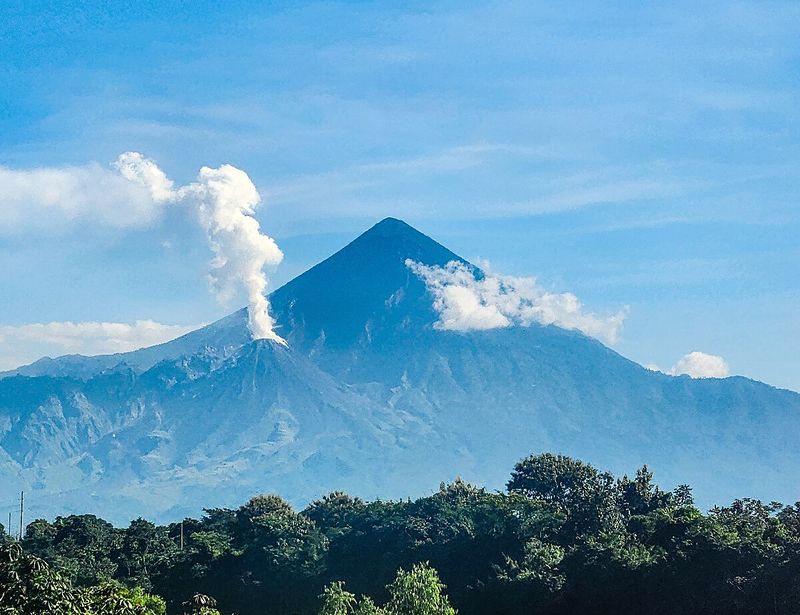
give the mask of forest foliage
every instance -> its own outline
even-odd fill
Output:
[[[201,518],[183,520],[184,546],[180,545],[181,523],[159,526],[140,518],[121,529],[93,515],[74,515],[30,522],[21,543],[0,532],[0,615],[39,613],[151,615],[193,613],[367,615],[435,615],[611,613],[691,614],[696,613],[800,613],[800,504],[786,505],[743,499],[705,513],[695,508],[689,486],[667,491],[659,489],[646,465],[630,477],[617,478],[586,463],[564,456],[540,453],[517,463],[504,492],[491,492],[458,479],[417,500],[366,502],[343,493],[331,493],[298,512],[277,495],[258,495],[236,509],[209,508]]]

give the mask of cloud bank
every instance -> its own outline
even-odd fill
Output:
[[[476,278],[471,269],[462,263],[453,260],[444,267],[426,265],[407,259],[406,266],[423,280],[434,299],[434,307],[440,318],[433,324],[437,329],[463,331],[492,329],[514,326],[529,326],[535,323],[578,330],[587,335],[612,343],[617,341],[627,312],[626,308],[611,316],[602,317],[586,311],[577,297],[571,293],[550,293],[539,287],[535,278],[495,275],[485,265],[483,278]]]
[[[0,369],[12,369],[31,362],[43,356],[57,356],[65,354],[77,354],[92,355],[125,352],[169,341],[203,326],[203,324],[185,326],[181,325],[168,325],[149,320],[138,320],[131,324],[110,322],[57,322],[28,324],[17,326],[0,326]],[[20,349],[24,349],[24,354],[17,354]]]
[[[117,228],[128,228],[145,226],[160,217],[164,200],[155,199],[142,182],[133,181],[123,173],[93,163],[83,166],[18,170],[0,166],[0,234],[9,233],[25,228],[41,229],[46,228],[60,230],[71,224],[88,223]]]
[[[31,170],[16,170],[0,167],[0,232],[47,225],[51,228],[64,228],[71,222],[82,222],[123,228],[142,226],[157,220],[167,206],[176,205],[190,208],[205,231],[214,256],[209,277],[212,289],[223,303],[231,302],[239,288],[244,288],[248,303],[249,327],[254,339],[269,339],[285,343],[276,333],[265,294],[269,282],[264,268],[280,264],[283,254],[273,239],[262,233],[254,214],[262,199],[246,172],[228,164],[217,168],[201,167],[196,182],[177,188],[155,162],[136,152],[125,152],[108,168],[93,164],[80,167],[46,168]]]

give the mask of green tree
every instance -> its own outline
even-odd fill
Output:
[[[148,521],[140,518],[131,522],[128,528],[123,531],[118,559],[124,569],[124,578],[149,590],[152,586],[150,575],[160,567],[167,565],[177,554],[178,548],[168,535],[166,528],[159,527]]]
[[[192,598],[184,602],[184,613],[187,615],[220,615],[219,611],[216,608],[217,602],[213,597],[200,593],[195,593]]]
[[[618,483],[621,499],[621,505],[626,515],[638,515],[645,514],[657,508],[666,506],[670,504],[671,495],[660,490],[653,480],[653,473],[645,465],[638,470],[634,479],[630,481],[626,475]]]
[[[351,593],[344,589],[344,583],[338,580],[328,585],[321,596],[322,604],[318,615],[456,615],[456,610],[451,606],[447,597],[444,593],[445,586],[440,580],[437,571],[426,563],[413,565],[408,572],[401,568],[397,572],[395,579],[388,587],[390,597],[388,603],[382,608],[375,605],[371,598],[364,596],[359,600]]]
[[[45,561],[24,552],[17,542],[0,547],[0,614],[9,615],[165,615],[165,602],[157,597],[146,594],[139,589],[130,589],[113,582],[106,582],[86,588],[76,588],[62,575],[51,569]]]
[[[531,585],[538,589],[544,590],[549,593],[557,591],[563,586],[565,579],[563,574],[558,568],[564,557],[564,549],[556,545],[547,543],[535,538],[531,538],[526,543],[523,550],[523,558],[519,561],[506,556],[505,565],[498,568],[498,577],[502,580],[513,583]]]
[[[797,612],[800,601],[800,504],[790,506],[743,499],[705,514],[693,506],[690,488],[681,486],[669,494],[659,489],[646,465],[632,478],[617,479],[576,459],[541,454],[519,461],[505,493],[491,492],[458,479],[429,496],[414,500],[365,502],[342,493],[331,493],[298,513],[279,496],[257,496],[237,509],[209,509],[201,519],[184,519],[186,549],[176,550],[181,525],[160,526],[138,519],[122,530],[88,514],[31,522],[23,546],[13,541],[0,546],[0,615],[54,614],[59,615],[164,614],[164,603],[147,588],[165,597],[170,613],[217,615],[217,608],[201,594],[185,605],[182,601],[194,590],[217,596],[222,610],[240,615],[262,615],[266,611],[304,615],[316,612],[368,615],[452,614],[456,606],[463,615],[596,613],[674,615],[787,614]]]
[[[118,565],[116,555],[122,542],[122,532],[106,521],[93,515],[72,515],[65,517],[59,517],[51,524],[44,520],[37,520],[27,526],[23,547],[32,553],[50,562],[73,583],[83,586],[96,585],[112,579],[117,574]]]
[[[317,526],[327,533],[341,533],[349,530],[367,505],[359,498],[354,498],[342,492],[333,492],[311,503],[302,513],[314,522]]]
[[[367,596],[362,596],[355,607],[352,615],[384,615],[384,610],[377,606],[371,598]]]
[[[389,615],[455,615],[456,611],[450,604],[447,596],[443,593],[445,586],[440,580],[437,571],[423,562],[415,565],[407,572],[402,569],[398,570],[396,579],[388,588],[391,597],[384,610]]]
[[[252,498],[238,510],[240,533],[238,537],[240,546],[252,555],[259,552],[269,566],[282,568],[288,571],[313,570],[327,544],[320,535],[311,519],[295,512],[285,500],[275,495],[260,495]]]
[[[212,560],[227,554],[235,553],[232,549],[232,545],[233,537],[226,533],[215,531],[196,531],[186,538],[189,548],[204,559]]]
[[[96,586],[83,589],[80,600],[85,611],[81,611],[82,615],[163,615],[167,612],[165,602],[160,597],[147,594],[140,588],[127,588],[118,583],[110,582]]]
[[[350,615],[354,612],[357,602],[355,595],[345,590],[343,581],[335,581],[324,588],[323,594],[319,597],[322,599],[322,605],[319,611],[319,615]]]
[[[688,507],[694,506],[694,499],[692,493],[692,489],[689,485],[681,484],[671,492],[670,503],[677,508]]]
[[[553,506],[556,511],[565,515],[567,519],[566,529],[568,539],[603,531],[617,531],[621,526],[618,488],[611,474],[600,472],[590,465],[566,456],[546,453],[527,457],[516,464],[506,488],[512,493],[518,493]]]

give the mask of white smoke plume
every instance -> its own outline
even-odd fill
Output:
[[[720,356],[708,354],[697,351],[693,351],[682,357],[667,373],[674,376],[681,375],[688,375],[694,378],[723,378],[730,375],[730,370],[726,361]]]
[[[254,339],[268,339],[284,344],[284,340],[274,331],[274,321],[269,312],[269,304],[265,294],[269,282],[264,268],[277,265],[283,260],[283,253],[272,238],[261,233],[259,223],[253,216],[261,198],[255,186],[244,171],[227,164],[217,168],[201,167],[197,181],[174,190],[173,184],[154,162],[135,152],[125,152],[113,164],[125,178],[146,188],[155,201],[188,203],[196,208],[198,219],[205,231],[214,256],[209,277],[213,289],[222,302],[227,303],[234,297],[239,286],[245,289],[248,301],[248,325]]]
[[[541,288],[533,277],[501,276],[490,272],[487,265],[483,265],[484,277],[478,279],[466,265],[453,260],[444,267],[426,265],[407,259],[406,266],[423,280],[434,299],[434,308],[440,316],[434,327],[445,330],[464,331],[499,328],[513,326],[529,326],[535,323],[547,325],[552,324],[568,329],[576,329],[588,335],[613,343],[617,341],[627,312],[626,308],[606,318],[585,311],[577,297],[571,293],[550,293]]]
[[[146,158],[141,154],[136,152],[127,152],[120,155],[113,165],[126,180],[140,184],[146,189],[155,203],[162,203],[176,200],[178,196],[177,192],[173,190],[173,183],[157,165],[154,161]]]
[[[43,168],[31,170],[16,170],[0,167],[0,233],[22,227],[50,227],[55,233],[71,224],[89,223],[122,228],[141,227],[159,219],[168,205],[179,204],[191,208],[205,231],[214,256],[209,277],[213,289],[221,301],[226,302],[233,298],[238,288],[244,288],[248,301],[248,323],[254,339],[268,339],[285,343],[276,333],[265,294],[268,280],[264,269],[281,263],[283,255],[272,237],[262,234],[254,213],[261,200],[257,190],[246,173],[230,165],[223,165],[218,168],[201,167],[196,182],[177,188],[155,162],[136,152],[125,152],[108,169],[96,164],[75,167]]]
[[[224,302],[233,297],[238,286],[242,285],[246,289],[248,300],[248,324],[254,339],[269,339],[285,344],[284,340],[274,332],[274,321],[269,312],[269,305],[265,294],[268,280],[264,271],[265,266],[277,266],[283,260],[283,253],[272,238],[261,233],[258,221],[252,216],[261,199],[255,187],[246,173],[230,165],[223,165],[216,169],[201,167],[197,183],[181,189],[198,203],[200,221],[206,231],[210,245],[215,254],[210,279],[214,288]]]

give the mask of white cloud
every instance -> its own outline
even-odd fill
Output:
[[[674,376],[681,375],[688,375],[694,378],[722,378],[727,377],[730,373],[729,367],[726,361],[720,356],[708,354],[697,351],[693,351],[682,357],[667,373]]]
[[[471,270],[463,263],[452,261],[444,267],[430,266],[407,259],[406,265],[423,280],[434,298],[434,307],[439,314],[435,327],[446,330],[463,331],[530,325],[536,323],[578,330],[588,335],[613,343],[617,341],[627,310],[622,310],[611,316],[601,317],[585,311],[583,305],[573,293],[550,293],[541,288],[533,277],[518,277],[497,275],[490,272],[487,265],[482,265],[485,276],[478,280]]]
[[[113,164],[126,179],[145,188],[155,202],[178,202],[190,204],[196,211],[199,222],[206,232],[210,248],[214,252],[209,279],[216,294],[225,304],[232,300],[240,286],[244,288],[248,303],[248,324],[254,339],[269,339],[285,343],[274,331],[274,321],[269,312],[269,303],[265,295],[268,283],[265,267],[279,265],[284,255],[271,237],[262,233],[254,214],[262,199],[246,172],[230,165],[222,165],[218,168],[201,167],[197,181],[175,190],[172,182],[154,162],[135,152],[125,152]]]
[[[0,166],[0,233],[7,233],[29,228],[39,229],[44,228],[59,230],[66,228],[71,223],[87,223],[120,228],[143,226],[160,217],[162,202],[154,199],[152,193],[142,182],[133,181],[115,170],[92,163],[84,166],[39,168],[27,170],[18,170]]]
[[[131,324],[110,322],[63,322],[35,323],[16,326],[0,326],[0,369],[11,369],[33,361],[44,356],[58,356],[66,354],[76,354],[91,355],[125,352],[165,342],[178,337],[196,329],[204,325],[168,325],[149,320],[138,320]]]

